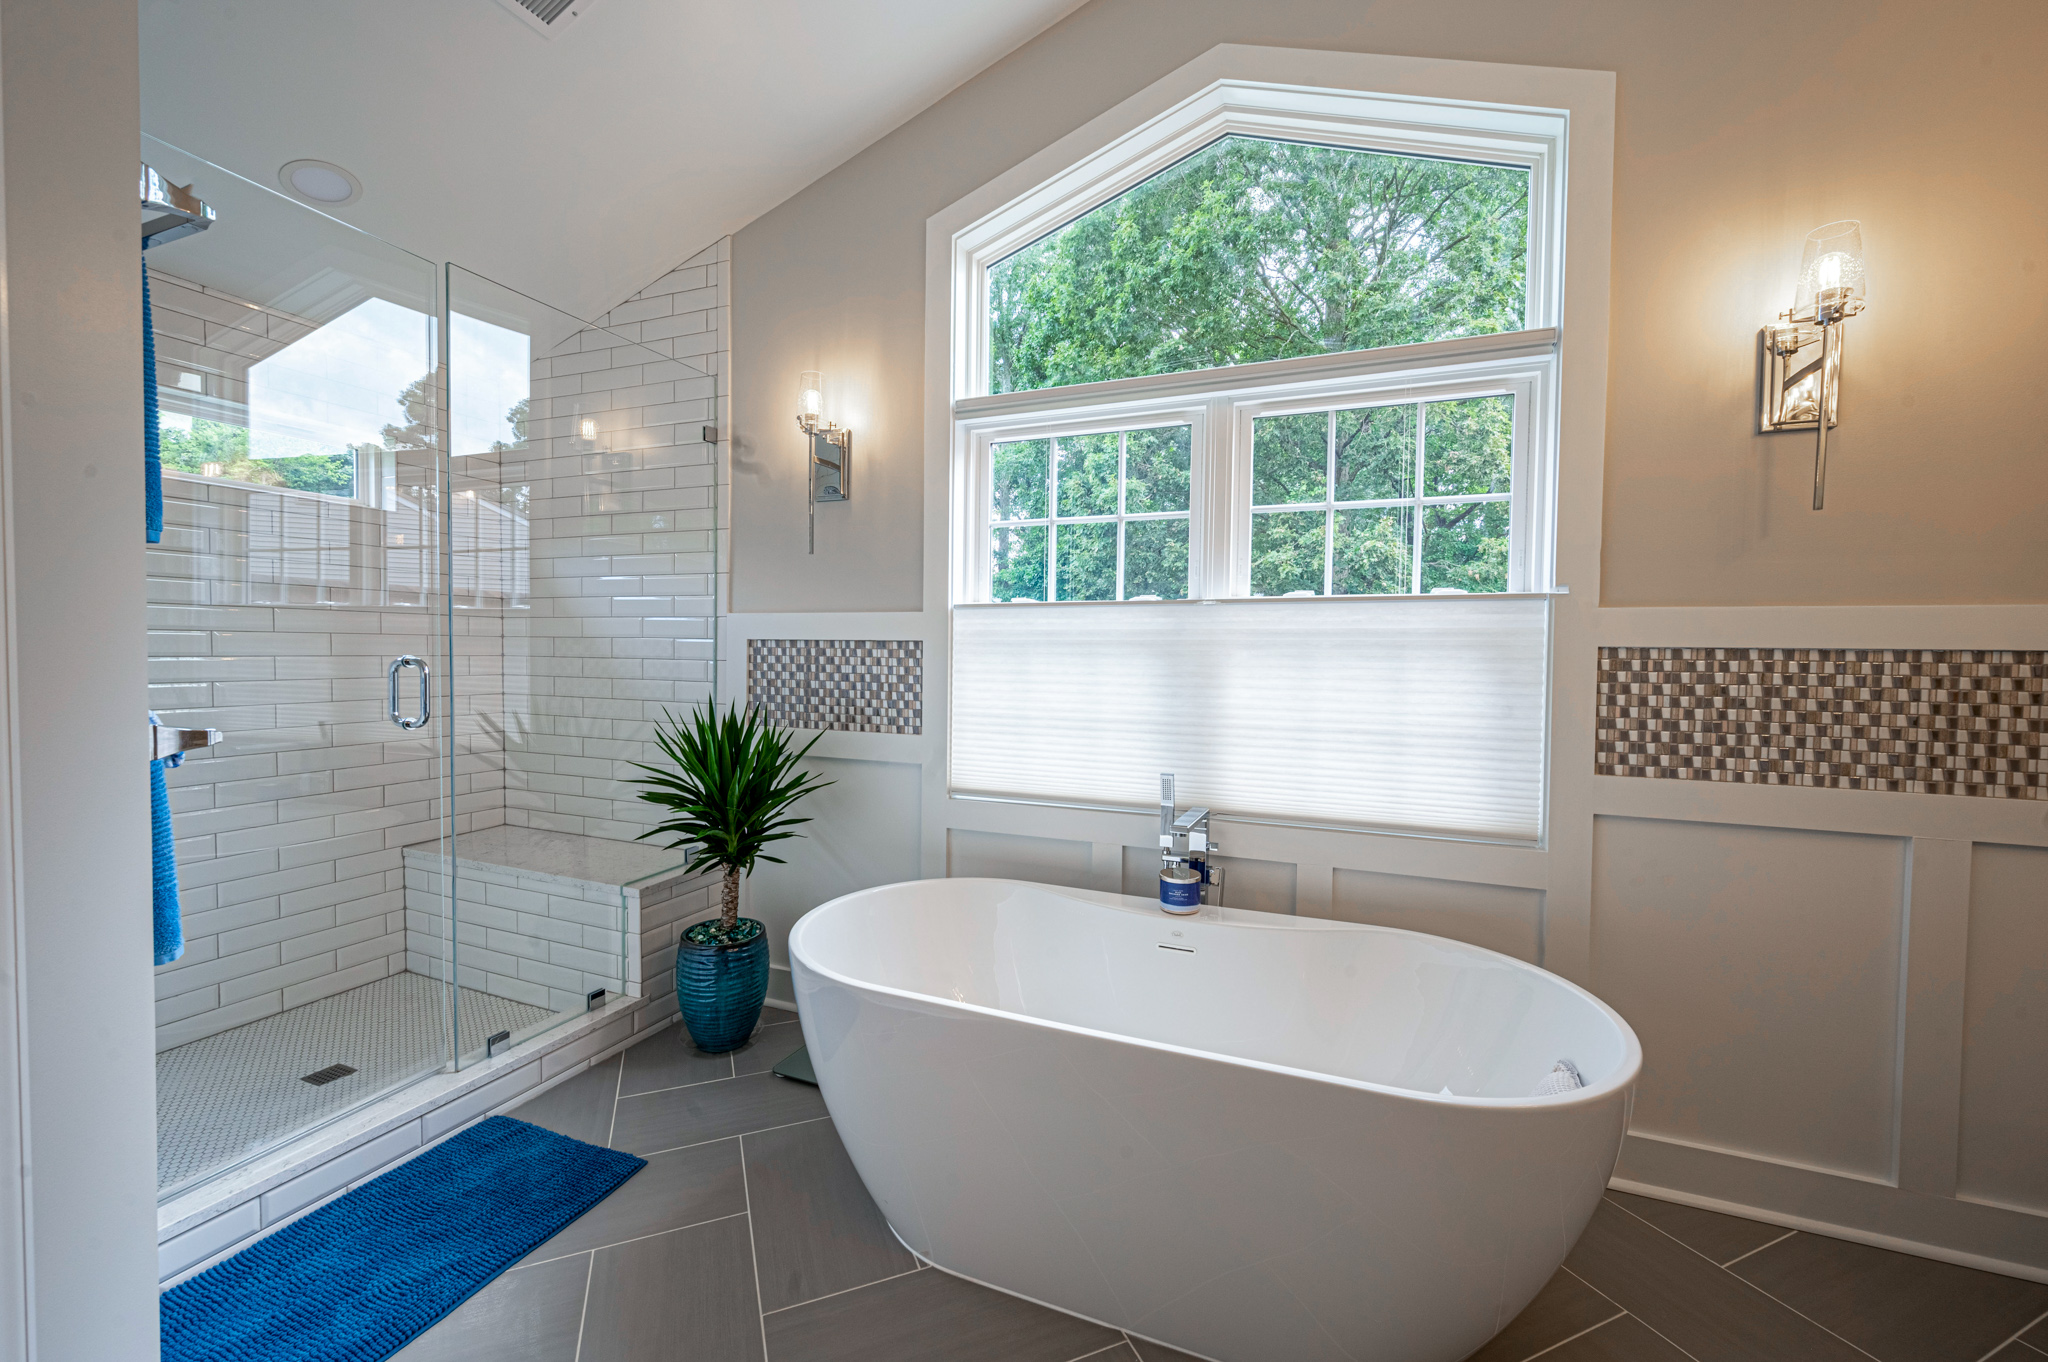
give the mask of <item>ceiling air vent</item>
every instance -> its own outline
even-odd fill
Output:
[[[498,0],[501,5],[524,21],[528,27],[545,36],[551,37],[570,27],[596,0]]]

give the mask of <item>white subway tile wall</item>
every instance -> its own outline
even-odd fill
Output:
[[[528,449],[505,455],[505,482],[527,485],[533,547],[531,608],[507,624],[507,676],[525,692],[507,698],[519,722],[508,731],[506,818],[510,824],[610,838],[633,838],[659,820],[655,810],[637,799],[632,762],[656,760],[651,728],[666,709],[680,713],[713,694],[717,604],[722,594],[715,445],[702,440],[703,427],[717,425],[727,397],[727,243],[721,242],[679,266],[598,321],[610,331],[583,331],[536,362]],[[662,365],[648,351],[685,362]]]
[[[609,995],[639,996],[649,963],[642,958],[649,949],[672,966],[674,926],[710,909],[709,888],[702,876],[683,870],[622,886],[475,862],[466,856],[456,875],[457,974],[462,987],[559,1011],[583,1009],[591,991],[602,989]],[[429,848],[416,848],[406,853],[408,914],[407,970],[431,978],[446,979],[447,946],[438,910],[444,896],[443,860]]]
[[[170,773],[187,952],[157,972],[158,1049],[166,1049],[409,968],[404,848],[441,834],[434,740],[404,736],[386,716],[386,666],[400,653],[445,657],[447,616],[432,607],[433,541],[407,477],[432,453],[399,451],[364,481],[357,501],[168,473],[165,541],[150,551],[151,703],[172,726],[222,728],[229,740]],[[715,446],[702,440],[726,396],[726,245],[722,242],[664,276],[611,314],[536,361],[526,449],[457,461],[455,475],[455,823],[457,834],[504,823],[628,839],[654,822],[626,782],[664,705],[681,709],[711,694],[720,578]],[[151,271],[163,407],[171,413],[245,422],[248,367],[312,330],[312,322]],[[655,995],[673,956],[674,920],[642,925]],[[682,920],[709,906],[701,889],[672,901]],[[412,942],[426,929],[416,895]]]
[[[402,846],[439,836],[441,811],[434,739],[401,734],[386,715],[386,666],[400,652],[444,658],[446,620],[421,602],[417,587],[391,585],[376,541],[381,510],[290,492],[167,477],[166,533],[150,553],[151,706],[173,727],[218,727],[228,738],[169,772],[186,946],[182,958],[157,970],[158,1049],[170,1048],[404,969]],[[456,827],[462,832],[503,822],[502,698],[502,611],[471,611],[455,619]],[[279,578],[253,549],[253,523],[298,500],[316,503],[308,517],[347,523],[356,567],[324,585]]]

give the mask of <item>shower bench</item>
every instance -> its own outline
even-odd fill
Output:
[[[685,865],[683,854],[640,843],[504,825],[456,836],[454,864],[454,968],[461,987],[558,1012],[583,1008],[591,994],[641,996],[644,958],[673,946],[675,922],[706,907],[705,894],[687,887],[698,876]],[[404,848],[407,970],[445,981],[450,935],[442,842]]]

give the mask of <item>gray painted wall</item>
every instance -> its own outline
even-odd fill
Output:
[[[71,0],[55,5],[10,0],[0,7],[0,98],[4,98],[9,427],[6,448],[16,715],[12,731],[20,790],[18,879],[25,925],[22,962],[37,1362],[96,1362],[157,1356],[148,783],[145,764],[140,277],[134,194],[139,114],[137,12],[133,0]]]
[[[2048,91],[2024,71],[2048,37],[2048,9],[1992,2],[1929,13],[1897,0],[1802,10],[1835,39],[1825,51],[1786,41],[1778,13],[1751,2],[1722,7],[1459,0],[1451,4],[1098,0],[742,232],[734,241],[733,591],[722,694],[740,695],[746,638],[923,638],[927,669],[923,736],[828,733],[813,756],[842,782],[812,807],[813,835],[753,879],[749,901],[777,938],[807,907],[922,860],[921,874],[997,874],[1108,890],[1142,882],[1146,816],[950,800],[945,793],[945,600],[924,597],[934,498],[921,482],[925,219],[1217,43],[1267,44],[1611,70],[1619,75],[1605,447],[1573,450],[1604,465],[1604,521],[1581,486],[1567,547],[1604,574],[1567,597],[1553,719],[1552,844],[1539,852],[1233,823],[1224,839],[1265,908],[1432,930],[1538,959],[1616,1002],[1643,1035],[1648,1063],[1620,1185],[2032,1276],[2048,1273],[2048,1162],[2033,1140],[2048,1049],[2020,1019],[2044,984],[2027,957],[2044,833],[2033,802],[1623,779],[1592,774],[1593,650],[1602,643],[2035,648],[2045,637],[2048,594],[2048,462],[2040,458],[2048,395],[2032,370],[2048,325],[2048,279],[2039,266],[2048,169],[2027,147],[2048,130]],[[1803,233],[1841,215],[1865,219],[1873,271],[1871,313],[1854,323],[1826,514],[1808,512],[1811,441],[1754,435],[1756,328],[1788,304]],[[856,428],[856,502],[821,511],[817,556],[803,553],[804,504],[790,390],[805,367],[828,373],[828,414]],[[2010,301],[1978,331],[1958,330],[1958,299],[1989,290]],[[1833,159],[1774,156],[1787,140],[1832,149]]]
[[[1611,0],[1271,0],[1096,0],[736,235],[733,253],[733,610],[914,610],[921,604],[923,235],[925,218],[1217,43],[1246,43],[1608,70],[1618,73],[1613,294],[1602,593],[1605,605],[2048,601],[2048,462],[2040,459],[2048,397],[2032,370],[2048,334],[2048,278],[2038,247],[2048,220],[2048,167],[2034,151],[2048,131],[2048,85],[2032,77],[2048,38],[2048,8],[2023,0],[1977,0],[1936,10],[1904,0],[1807,5],[1798,23],[1824,43],[1790,38],[1782,6],[1750,0],[1710,7]],[[1754,433],[1756,327],[1789,305],[1801,239],[1810,227],[1840,216],[1863,218],[1872,271],[1871,311],[1852,325],[1826,515],[1806,511],[1810,442]],[[820,511],[817,555],[805,555],[801,451],[792,419],[796,378],[807,367],[828,374],[828,413],[856,428],[855,501]],[[1999,297],[1959,331],[1960,299]]]

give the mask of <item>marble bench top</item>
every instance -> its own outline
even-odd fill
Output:
[[[621,886],[684,871],[687,861],[685,850],[669,850],[649,842],[622,841],[544,830],[504,825],[456,835],[455,844],[457,863],[512,869],[519,872],[608,886]],[[408,856],[440,857],[440,843],[430,841],[405,848]]]

